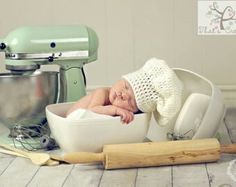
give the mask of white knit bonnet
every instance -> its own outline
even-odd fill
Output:
[[[132,73],[123,76],[124,79],[128,81],[132,88],[134,93],[138,109],[143,112],[154,112],[154,117],[156,118],[158,125],[166,125],[176,114],[179,110],[181,106],[181,102],[182,92],[183,87],[181,82],[177,76],[171,68],[169,68],[165,61],[156,59],[157,58],[150,58],[145,64],[142,68]]]

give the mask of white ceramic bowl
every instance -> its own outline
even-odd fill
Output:
[[[196,139],[209,138],[214,137],[222,122],[224,115],[224,110],[225,110],[223,97],[221,92],[219,88],[209,80],[202,76],[196,73],[189,70],[178,68],[173,68],[178,77],[183,83],[182,106],[180,110],[167,126],[160,126],[155,124],[151,122],[149,131],[148,138],[153,141],[164,141],[169,140],[169,135],[174,133],[178,137],[182,137],[188,139]],[[190,104],[188,102],[192,95],[193,94],[200,95],[197,97],[192,97],[192,99],[200,99],[192,103],[186,107],[186,104]],[[205,102],[201,99],[199,97],[201,95],[209,98],[208,102]],[[205,110],[199,111],[199,107],[201,107],[204,106]]]
[[[81,151],[98,152],[102,150],[103,145],[108,144],[131,143],[142,142],[146,135],[148,130],[151,114],[147,113],[135,114],[135,118],[130,124],[126,125],[120,122],[120,117],[117,117],[105,119],[89,119],[71,120],[64,118],[66,111],[71,107],[73,103],[61,103],[59,104],[54,104],[46,106],[46,114],[49,125],[51,131],[53,136],[59,145],[61,149],[65,152]]]

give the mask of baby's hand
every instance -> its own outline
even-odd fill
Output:
[[[127,124],[131,122],[134,118],[134,116],[133,112],[131,112],[127,110],[118,108],[117,111],[117,115],[121,116],[121,120],[122,122]]]

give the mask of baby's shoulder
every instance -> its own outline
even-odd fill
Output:
[[[95,90],[93,94],[98,95],[104,95],[105,97],[109,95],[110,89],[109,87],[102,87],[104,88],[99,88]]]
[[[92,98],[96,98],[97,102],[98,100],[102,103],[104,104],[102,105],[107,105],[108,102],[109,104],[109,97],[110,89],[108,88],[99,88],[95,90],[92,95]]]

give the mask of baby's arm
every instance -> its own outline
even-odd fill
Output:
[[[109,88],[100,88],[83,97],[72,106],[67,112],[66,116],[67,116],[74,111],[79,108],[87,109],[92,107],[95,106],[102,105],[106,104],[108,95],[109,93]]]
[[[66,115],[67,116],[72,112],[77,109],[79,108],[83,108],[88,109],[96,113],[108,115],[113,116],[117,115],[122,117],[121,118],[122,122],[127,123],[128,123],[132,121],[134,117],[133,113],[127,110],[111,105],[109,99],[109,88],[101,88],[97,89],[88,95],[87,95],[82,98],[71,107],[68,111]]]
[[[113,105],[108,105],[104,106],[94,106],[90,108],[89,109],[94,112],[101,114],[110,115],[110,116],[114,116],[116,115],[121,116],[121,120],[122,122],[127,124],[131,122],[133,120],[134,116],[133,112],[131,112],[125,109],[117,107]]]
[[[121,116],[121,121],[128,124],[130,122],[133,120],[133,113],[129,111],[115,106],[110,104],[109,97],[109,88],[102,88],[104,89],[99,89],[92,95],[91,100],[87,108],[96,113],[103,114],[107,115],[114,116],[116,115]]]

